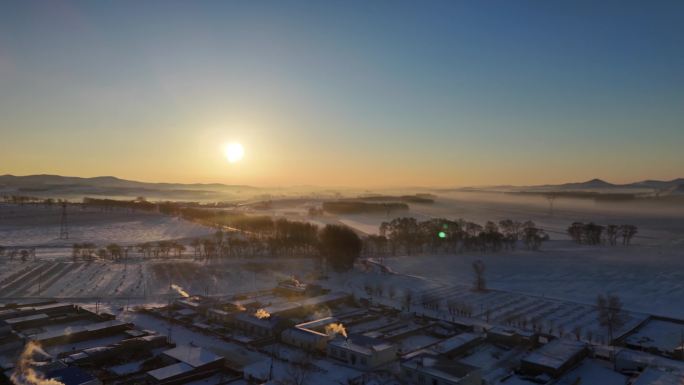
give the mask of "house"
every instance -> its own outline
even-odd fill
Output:
[[[632,385],[679,385],[684,384],[684,372],[671,371],[667,371],[656,368],[648,367],[638,377]]]
[[[684,321],[660,317],[651,317],[630,335],[624,338],[624,344],[629,348],[636,350],[640,350],[674,359],[684,360]]]
[[[124,331],[131,328],[133,325],[117,320],[111,320],[79,326],[68,326],[62,329],[58,329],[41,333],[31,336],[32,339],[42,344],[43,346],[61,344],[69,342],[73,342],[113,335]]]
[[[475,367],[448,359],[438,355],[424,353],[413,357],[401,363],[401,379],[408,384],[431,385],[480,385],[482,381],[480,370]]]
[[[218,323],[228,323],[231,319],[232,317],[232,313],[219,309],[209,309],[207,313],[207,317],[210,321]]]
[[[280,281],[274,291],[279,294],[287,296],[300,296],[304,295],[307,290],[308,285],[299,281],[295,277],[291,277],[291,278]]]
[[[466,352],[481,343],[483,339],[480,334],[469,332],[465,333],[461,333],[443,340],[431,347],[430,349],[449,358],[453,358],[461,354]]]
[[[327,317],[321,319],[299,324],[287,329],[282,332],[281,337],[282,342],[294,346],[310,351],[326,352],[327,342],[335,336],[327,333],[324,327],[338,321],[332,317]]]
[[[486,337],[489,342],[502,344],[510,346],[516,346],[522,344],[531,344],[536,334],[515,328],[511,328],[498,326],[495,326],[487,330]]]
[[[397,359],[398,348],[395,344],[362,335],[352,335],[347,338],[338,335],[336,338],[328,342],[327,351],[328,358],[329,357],[342,362],[349,366],[362,370],[371,370],[394,361]]]
[[[203,348],[184,345],[162,352],[163,360],[170,365],[155,369],[147,372],[148,377],[154,382],[165,383],[169,383],[186,379],[192,379],[201,378],[212,374],[223,366],[224,358],[213,353]]]
[[[646,352],[618,348],[614,354],[615,366],[618,371],[641,371],[648,367],[656,367],[670,371],[684,372],[684,362],[663,357]],[[605,356],[610,357],[611,350],[602,354]],[[597,350],[596,354],[600,354]]]
[[[80,368],[76,367],[67,367],[47,372],[46,379],[56,380],[65,385],[102,385],[101,381],[91,374]]]
[[[261,318],[256,317],[254,314],[249,314],[245,312],[242,312],[235,315],[232,319],[233,326],[241,330],[254,337],[276,337],[284,329],[284,325],[282,319],[278,317],[272,316]]]
[[[527,373],[536,374],[540,374],[544,373],[553,377],[557,377],[564,373],[571,367],[580,362],[587,355],[588,351],[586,344],[582,342],[569,339],[556,339],[529,354],[521,360],[521,369]]]

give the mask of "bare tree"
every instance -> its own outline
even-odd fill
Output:
[[[472,266],[474,271],[475,277],[474,286],[474,290],[479,291],[486,291],[486,281],[484,275],[486,268],[484,263],[482,260],[478,260],[473,262]]]
[[[191,245],[193,248],[194,252],[194,256],[197,257],[199,255],[201,255],[201,240],[196,238],[191,241]]]
[[[404,293],[403,300],[403,304],[407,311],[410,311],[411,306],[413,298],[413,292],[410,290],[406,290]]]
[[[617,295],[608,294],[606,295],[599,295],[597,298],[597,307],[599,324],[607,328],[609,332],[610,344],[613,340],[613,333],[625,324],[625,315],[622,309],[622,303]]]
[[[304,354],[302,354],[291,359],[291,363],[287,366],[282,383],[285,385],[304,385],[308,383],[312,373],[310,360],[308,356]]]
[[[623,239],[623,245],[627,246],[629,245],[631,240],[638,232],[637,226],[631,225],[626,224],[621,226],[620,227]]]
[[[608,224],[610,225],[605,226],[604,233],[608,243],[612,246],[614,246],[617,244],[617,240],[619,229],[620,231],[619,226],[612,224]]]

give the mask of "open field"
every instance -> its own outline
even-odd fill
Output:
[[[112,242],[127,245],[141,242],[204,236],[211,233],[211,229],[180,219],[153,213],[120,209],[105,211],[98,209],[69,206],[67,212],[69,239],[59,239],[60,230],[61,208],[57,206],[47,207],[40,205],[27,205],[23,206],[0,204],[0,245],[5,246],[38,247],[42,249],[71,247],[71,244],[79,242],[90,242],[100,245],[105,245]]]
[[[533,252],[521,249],[511,252],[386,257],[384,263],[396,273],[420,277],[420,282],[438,285],[470,285],[473,278],[471,263],[480,258],[487,265],[486,277],[489,288],[592,304],[599,293],[613,292],[620,296],[629,310],[684,318],[684,215],[678,207],[665,211],[646,211],[621,205],[562,199],[556,200],[552,215],[547,201],[541,197],[508,197],[501,194],[446,193],[431,204],[412,204],[408,214],[423,220],[433,217],[460,218],[481,223],[509,218],[521,221],[531,219],[550,233],[552,240],[544,244],[541,251]],[[210,235],[212,229],[176,218],[150,213],[72,209],[69,213],[70,240],[58,240],[60,210],[56,207],[0,205],[0,245],[36,246],[39,262],[6,261],[0,274],[0,297],[54,296],[59,297],[89,297],[100,296],[153,298],[167,292],[170,284],[175,283],[197,293],[229,293],[265,287],[290,274],[304,276],[313,270],[312,261],[302,259],[265,260],[256,265],[250,260],[234,260],[210,266],[187,258],[149,261],[134,257],[128,264],[98,261],[92,262],[71,262],[70,245],[74,242],[92,242],[102,246],[109,242],[128,244],[165,239],[185,239]],[[361,233],[374,233],[381,222],[393,218],[384,214],[307,217],[305,210],[320,201],[308,198],[275,202],[270,210],[244,210],[251,213],[306,220],[321,226],[330,223],[343,223],[355,228]],[[564,229],[573,221],[638,225],[639,231],[631,247],[583,246],[569,241]]]
[[[137,259],[124,263],[116,263],[104,261],[83,262],[61,261],[52,260],[33,262],[6,261],[0,275],[0,299],[37,297],[44,298],[60,298],[77,299],[81,298],[122,299],[130,298],[156,300],[168,297],[171,284],[179,285],[191,293],[215,295],[226,295],[243,292],[261,290],[273,287],[279,281],[295,273],[302,277],[312,270],[314,265],[310,260],[302,259],[289,260],[285,262],[270,260],[233,261],[209,264],[189,259],[161,261],[145,261]]]

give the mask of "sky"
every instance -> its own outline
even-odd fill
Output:
[[[600,178],[617,183],[646,179],[671,179],[684,176],[684,1],[315,1],[49,1],[11,0],[0,2],[0,174],[56,174],[85,177],[107,175],[144,181],[211,182],[265,186],[347,186],[351,187],[450,186],[556,183]],[[225,143],[241,142],[246,154],[240,162],[228,163],[222,150]]]

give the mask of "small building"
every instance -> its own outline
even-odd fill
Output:
[[[480,385],[482,381],[480,370],[475,367],[444,358],[440,356],[431,354],[423,353],[401,363],[401,378],[406,384],[453,385]]]
[[[0,319],[4,319],[22,317],[42,313],[52,316],[60,314],[72,313],[78,311],[84,311],[80,309],[77,309],[75,305],[67,303],[50,303],[37,306],[33,306],[12,308],[7,308],[0,311]]]
[[[49,320],[50,318],[47,314],[43,313],[34,314],[18,317],[5,319],[7,320],[3,321],[12,327],[12,328],[16,329],[28,327],[32,327],[38,325],[45,320]]]
[[[336,338],[328,342],[327,351],[327,356],[360,370],[371,370],[394,361],[397,359],[398,348],[395,344],[362,335],[352,335],[347,338],[338,335]]]
[[[229,312],[224,310],[218,309],[209,309],[207,312],[207,318],[211,321],[217,323],[229,323],[232,317],[232,313]]]
[[[295,277],[291,277],[291,278],[280,281],[274,291],[279,294],[287,296],[301,296],[305,294],[307,290],[308,285],[299,281]]]
[[[279,317],[271,316],[263,318],[258,318],[253,314],[249,314],[245,312],[237,313],[232,319],[232,322],[235,327],[254,337],[268,337],[272,338],[277,336],[284,328],[284,323]]]
[[[174,302],[174,304],[179,307],[192,310],[200,314],[205,314],[214,304],[215,306],[216,301],[210,298],[202,296],[194,295],[196,296],[177,298]]]
[[[649,367],[644,370],[632,384],[633,385],[679,385],[684,384],[684,373],[682,372],[665,371],[657,368]]]
[[[430,349],[449,358],[453,358],[466,352],[481,343],[483,339],[481,335],[476,333],[468,332],[455,335],[439,342],[431,347]]]
[[[615,366],[618,371],[641,371],[648,367],[656,367],[670,371],[676,371],[684,373],[684,362],[678,360],[674,360],[642,351],[638,351],[622,348],[616,348],[614,354]],[[613,350],[612,349],[602,354],[608,358],[613,351]],[[599,354],[598,350],[595,354]]]
[[[101,381],[91,374],[80,368],[72,366],[51,371],[46,374],[46,379],[56,380],[65,385],[102,385]]]
[[[310,351],[326,352],[327,342],[335,336],[325,332],[325,327],[338,321],[332,317],[327,317],[321,319],[299,324],[287,329],[282,332],[281,337],[282,342],[294,346]]]
[[[282,342],[308,351],[314,351],[325,352],[328,341],[331,337],[327,334],[311,330],[297,328],[297,327],[287,329],[282,332],[281,337]]]
[[[684,360],[684,321],[659,317],[651,317],[648,321],[640,325],[638,329],[628,336],[624,338],[624,345],[632,349],[640,350],[674,359]]]
[[[163,352],[162,356],[169,365],[156,369],[147,372],[148,377],[155,382],[166,383],[170,383],[182,379],[187,380],[205,377],[212,374],[223,366],[224,358],[213,353],[203,348],[184,345]]]
[[[586,344],[582,342],[568,339],[556,339],[529,354],[521,360],[521,369],[527,373],[536,374],[547,374],[553,377],[557,377],[564,373],[570,368],[581,361],[586,356],[588,352]]]
[[[45,346],[74,342],[103,337],[113,335],[124,331],[131,328],[131,324],[123,322],[119,320],[111,320],[80,326],[68,326],[62,329],[45,332],[31,336],[31,338]]]
[[[507,345],[510,346],[516,346],[522,344],[530,344],[534,338],[535,334],[517,329],[518,328],[510,328],[498,326],[495,326],[487,330],[486,337],[489,342]]]
[[[169,382],[190,376],[195,369],[191,366],[183,362],[180,362],[152,370],[148,371],[147,375],[157,382]]]

